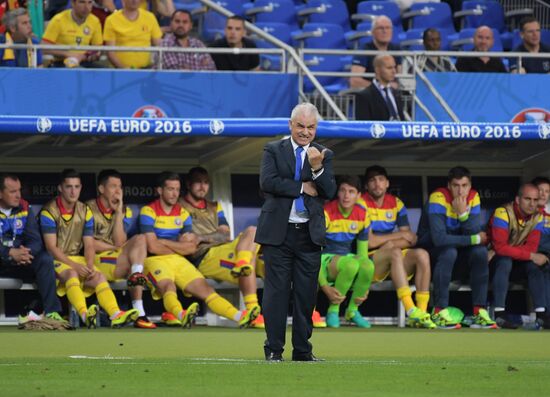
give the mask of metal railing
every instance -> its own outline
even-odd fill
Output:
[[[328,105],[341,120],[346,120],[346,117],[334,102],[323,87],[311,72],[304,62],[299,56],[294,48],[285,43],[273,36],[265,32],[246,20],[245,25],[248,30],[258,35],[280,48],[285,50],[288,54],[290,59],[294,62],[298,69],[310,79],[315,87]],[[211,0],[201,0],[199,1],[211,9],[227,17],[234,15],[233,13],[227,10]],[[301,93],[301,85],[299,89]]]

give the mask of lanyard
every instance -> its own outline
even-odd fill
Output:
[[[4,237],[3,228],[4,227],[0,228],[1,240],[2,245],[8,247],[14,247],[15,241],[17,237],[17,218],[16,214],[11,214],[10,216],[5,218],[6,219],[2,219],[2,221],[7,221],[9,226],[9,222],[12,221],[11,225],[11,229],[12,233],[11,241],[4,241]]]

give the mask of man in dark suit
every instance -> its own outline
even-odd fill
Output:
[[[316,108],[308,103],[301,103],[293,109],[289,123],[291,138],[268,143],[264,149],[260,173],[260,186],[266,197],[259,219],[255,241],[262,245],[265,264],[265,274],[263,304],[267,338],[264,348],[266,360],[281,362],[285,343],[285,334],[288,308],[292,285],[293,311],[292,340],[293,347],[292,361],[320,361],[312,353],[312,346],[309,340],[312,334],[312,314],[316,300],[322,246],[325,245],[325,220],[323,208],[324,200],[334,198],[336,187],[332,165],[333,152],[313,142],[320,117]]]
[[[399,94],[391,85],[395,78],[397,72],[395,59],[391,55],[385,54],[381,54],[376,56],[373,62],[375,73],[375,78],[370,86],[356,94],[356,103],[355,107],[357,120],[377,120],[381,121],[388,120],[405,120],[403,112],[403,104]]]

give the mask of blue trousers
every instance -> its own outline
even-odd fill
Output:
[[[505,308],[506,298],[509,286],[510,273],[512,270],[512,266],[524,266],[528,282],[528,289],[532,299],[534,307],[548,307],[550,303],[547,299],[550,293],[546,291],[548,286],[550,286],[550,277],[548,274],[548,266],[541,268],[531,261],[516,261],[509,257],[495,255],[491,262],[494,273],[492,283],[494,301],[493,303],[495,307],[500,307]]]
[[[488,258],[487,248],[485,246],[477,245],[466,247],[435,247],[430,249],[430,254],[433,266],[433,289],[434,303],[436,307],[444,308],[449,305],[449,285],[451,281],[455,264],[469,267],[469,280],[472,291],[472,304],[475,306],[486,306],[489,277]]]
[[[39,293],[41,297],[45,313],[57,312],[61,312],[62,308],[59,300],[56,294],[56,277],[53,263],[53,259],[45,250],[35,256],[31,264],[27,266],[7,265],[2,265],[1,274],[9,277],[20,278],[24,278],[28,275],[34,278],[38,288]]]

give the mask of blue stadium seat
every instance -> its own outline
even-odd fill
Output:
[[[202,24],[202,30],[201,34],[203,39],[206,41],[212,41],[224,36],[224,32],[226,21],[226,17],[212,10],[209,10],[204,13]],[[244,14],[243,5],[246,2],[243,0],[215,0],[216,3],[232,12],[236,15],[242,16]]]
[[[303,58],[306,64],[312,72],[320,71],[324,72],[329,71],[343,72],[346,71],[351,63],[350,57],[343,57],[332,55],[307,55]],[[319,81],[328,93],[336,93],[349,88],[348,78],[333,76],[316,76]],[[308,78],[304,78],[304,92],[308,93],[314,91],[314,86]]]
[[[295,30],[299,29],[295,3],[291,0],[258,0],[253,3],[246,3],[244,6],[246,16],[252,18],[254,23],[263,22],[279,22],[288,24],[291,28],[291,30]]]
[[[256,26],[266,32],[287,44],[291,45],[292,41],[291,39],[290,28],[287,24],[281,23],[257,23]],[[260,64],[263,70],[267,70],[278,71],[282,70],[281,57],[277,55],[265,54],[260,55]],[[265,40],[257,36],[251,36],[259,48],[274,48],[277,47]]]
[[[450,6],[446,3],[441,3],[423,2],[421,3],[414,3],[408,12],[404,13],[402,17],[408,20],[409,29],[424,29],[432,27],[438,29],[442,35],[447,35],[456,32],[453,22]]]
[[[391,19],[394,28],[394,32],[398,34],[403,32],[403,27],[400,10],[396,3],[389,1],[362,1],[357,6],[357,13],[351,16],[351,20],[362,21],[372,21],[376,16],[384,15]]]
[[[454,14],[455,18],[460,17],[462,18],[461,24],[462,28],[476,28],[485,25],[497,30],[500,34],[506,30],[503,7],[498,1],[488,0],[467,0],[462,3],[462,10],[457,12]]]
[[[403,50],[420,51],[425,50],[422,37],[423,35],[424,29],[411,29],[406,31],[404,35],[404,40],[399,44]]]
[[[189,11],[195,19],[198,15],[206,13],[206,8],[200,1],[194,0],[174,0],[174,6],[176,10],[180,9]],[[115,6],[117,1],[121,1],[121,8],[122,6],[122,0],[115,0]],[[117,9],[121,9],[118,7],[117,5]]]
[[[307,48],[330,49],[346,49],[347,47],[343,29],[340,25],[324,23],[306,23],[301,31],[293,32],[292,37],[294,41],[298,42],[300,47]]]
[[[329,23],[341,25],[346,32],[351,30],[350,22],[350,18],[346,4],[343,0],[311,0],[304,7],[298,10],[298,16],[305,19],[305,23]]]

